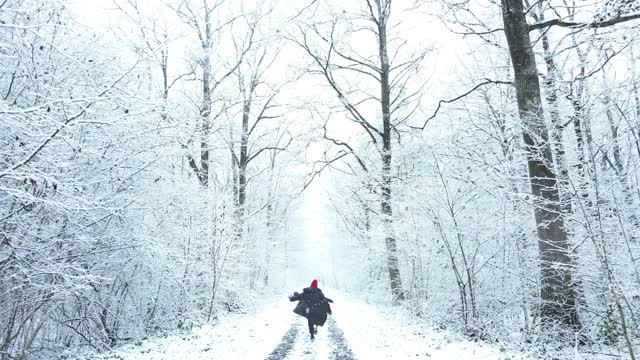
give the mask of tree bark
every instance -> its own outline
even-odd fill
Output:
[[[544,120],[537,66],[529,35],[529,28],[526,19],[522,0],[502,0],[502,11],[505,35],[507,40],[513,69],[520,118],[523,124],[523,137],[526,147],[529,173],[532,192],[535,197],[535,218],[537,229],[541,271],[541,318],[546,325],[557,323],[571,327],[580,326],[576,306],[576,292],[572,277],[572,261],[569,253],[567,237],[561,215],[560,200],[556,174],[553,169],[553,157],[548,141],[548,133]]]
[[[211,23],[211,15],[207,0],[203,1],[204,9],[204,36],[201,40],[201,45],[203,53],[202,64],[201,64],[203,73],[202,82],[203,95],[202,99],[202,103],[200,111],[200,134],[201,138],[200,145],[200,167],[194,169],[202,186],[208,187],[209,171],[209,136],[211,128],[210,118],[211,112],[211,50],[213,38]]]
[[[547,33],[543,31],[542,35],[542,42],[547,73],[544,84],[546,88],[546,100],[550,107],[549,112],[551,123],[552,144],[554,153],[556,167],[560,184],[561,185],[559,189],[562,200],[561,208],[563,214],[569,214],[572,210],[570,192],[565,190],[568,188],[569,180],[569,172],[566,164],[564,143],[563,140],[564,124],[560,116],[558,101],[558,94],[557,79],[560,78],[559,71],[556,65],[551,52],[549,40]],[[543,11],[539,17],[535,16],[536,21],[544,21]]]
[[[586,200],[587,205],[591,203],[589,199],[588,175],[584,165],[588,164],[586,155],[588,151],[587,144],[591,144],[590,127],[584,105],[585,92],[584,77],[586,73],[586,57],[578,45],[575,34],[571,35],[573,46],[578,56],[580,72],[576,79],[571,84],[570,100],[573,107],[572,121],[576,138],[578,160],[576,166],[578,170],[578,193],[581,198]]]
[[[382,4],[378,1],[378,25],[381,97],[381,107],[383,123],[382,176],[382,184],[381,188],[382,196],[381,205],[386,231],[385,243],[387,252],[387,266],[394,303],[405,299],[400,273],[397,252],[397,247],[396,240],[393,234],[392,184],[391,167],[392,163],[391,132],[390,85],[389,80],[390,70],[387,46],[386,22],[388,18],[388,13],[390,4]]]
[[[244,227],[244,220],[246,200],[247,184],[247,170],[250,160],[248,144],[249,145],[250,132],[249,125],[253,98],[256,87],[256,80],[253,80],[253,76],[258,76],[252,73],[252,80],[247,92],[241,85],[240,88],[244,95],[241,124],[240,139],[240,147],[237,162],[233,162],[234,166],[234,171],[237,177],[234,182],[236,191],[235,195],[236,213],[236,237],[239,241],[243,235]],[[259,117],[256,122],[260,121]]]
[[[244,208],[246,200],[247,174],[247,169],[249,160],[248,153],[249,129],[249,119],[251,107],[251,98],[252,94],[249,95],[249,100],[245,101],[243,109],[242,122],[239,167],[238,203],[239,207],[238,209],[240,217],[244,215]],[[252,87],[251,91],[253,91]]]
[[[204,187],[208,187],[209,167],[209,155],[208,138],[211,126],[210,122],[211,106],[210,80],[211,74],[210,56],[207,49],[204,49],[206,53],[203,60],[203,93],[202,106],[200,114],[201,120],[200,166],[198,177],[201,183]]]

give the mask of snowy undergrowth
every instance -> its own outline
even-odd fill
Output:
[[[291,310],[291,304],[287,300],[264,305],[244,314],[229,314],[222,317],[216,323],[204,325],[187,333],[177,334],[164,338],[156,338],[147,340],[137,344],[130,344],[103,354],[85,354],[78,356],[71,356],[70,359],[134,359],[183,359],[187,360],[206,359],[265,359],[280,341],[282,336],[292,324],[295,315]]]
[[[533,359],[525,354],[509,350],[508,346],[477,343],[466,340],[459,335],[446,331],[439,331],[420,323],[406,314],[390,307],[375,306],[361,302],[351,296],[335,290],[328,290],[324,292],[336,302],[333,308],[336,322],[342,330],[357,359],[445,359],[449,360],[464,359],[487,359],[504,360]]]
[[[306,322],[301,317],[295,320],[298,324],[300,333],[292,350],[286,359],[297,360],[321,360],[334,358],[337,344],[333,343],[329,334],[331,321],[335,321],[339,329],[343,332],[345,341],[356,359],[440,359],[444,360],[469,359],[515,360],[520,359],[535,359],[524,354],[509,350],[507,346],[477,343],[466,340],[459,335],[446,331],[437,331],[419,323],[395,308],[367,304],[355,297],[333,289],[324,289],[324,293],[334,300],[333,308],[333,319],[329,319],[324,327],[320,327],[315,340],[311,341],[306,329]]]
[[[496,360],[570,359],[575,360],[626,359],[631,357],[620,347],[604,346],[599,344],[575,346],[547,343],[542,347],[521,343],[491,343],[470,341],[461,334],[447,330],[440,330],[426,320],[410,316],[405,308],[386,305],[365,303],[352,295],[331,289],[324,292],[337,302],[333,307],[334,317],[357,359],[424,359],[447,360],[487,359]]]
[[[604,354],[625,358],[622,354],[609,351],[582,348],[574,349],[566,348],[553,354],[540,355],[532,350],[528,353],[521,352],[512,344],[491,344],[466,340],[461,334],[437,329],[423,320],[410,317],[402,308],[369,304],[354,296],[334,289],[324,289],[324,293],[334,300],[333,315],[323,327],[319,327],[315,340],[310,340],[305,319],[296,315],[292,311],[294,304],[288,301],[284,295],[246,314],[231,314],[212,324],[199,327],[188,333],[182,333],[163,338],[150,339],[141,343],[124,346],[107,353],[67,356],[72,359],[99,359],[106,360],[123,359],[140,360],[163,359],[231,359],[262,360],[266,359],[291,360],[359,359],[364,360],[376,359],[497,360],[566,359],[585,360],[601,359]],[[275,352],[276,348],[285,350]]]

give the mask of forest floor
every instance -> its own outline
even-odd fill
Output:
[[[499,345],[487,345],[471,342],[444,331],[439,332],[421,327],[408,319],[404,320],[374,306],[364,303],[338,291],[326,289],[325,293],[334,300],[332,316],[323,327],[319,327],[315,340],[310,339],[305,319],[292,313],[293,305],[284,296],[284,301],[267,305],[255,313],[230,315],[213,325],[206,325],[184,334],[144,341],[140,343],[127,345],[108,353],[87,355],[75,355],[75,359],[138,359],[142,360],[159,359],[245,359],[268,360],[316,360],[333,359],[338,360],[367,359],[489,359],[504,360],[527,359],[525,355],[512,352]]]

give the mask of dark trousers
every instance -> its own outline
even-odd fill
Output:
[[[314,323],[309,317],[308,319],[308,323],[309,331],[311,335],[311,338],[315,337],[314,336]]]

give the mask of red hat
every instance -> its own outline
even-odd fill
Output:
[[[316,288],[318,287],[317,283],[318,283],[316,279],[314,279],[311,283],[310,287],[312,288]]]

